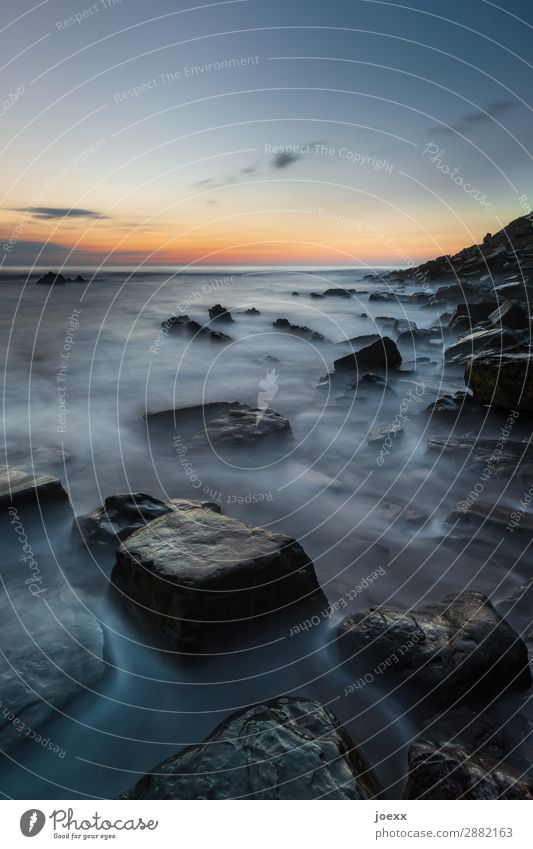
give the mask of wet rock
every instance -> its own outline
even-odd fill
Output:
[[[174,510],[183,510],[203,508],[220,512],[220,508],[216,503],[176,499],[165,502],[144,493],[139,492],[114,495],[106,498],[103,505],[86,515],[77,517],[74,522],[73,529],[78,529],[87,543],[91,545],[101,544],[106,545],[112,544],[116,545],[137,530],[145,526],[153,520]]]
[[[310,295],[311,298],[316,299],[320,299],[325,297],[323,294],[315,292],[311,292]]]
[[[373,368],[394,369],[400,366],[402,362],[401,355],[395,343],[390,337],[385,336],[355,352],[334,361],[334,367],[335,371],[353,370]]]
[[[403,345],[415,343],[420,343],[427,342],[432,339],[438,337],[438,333],[434,329],[422,328],[417,328],[416,326],[412,329],[406,329],[399,333],[397,340],[398,345],[403,344]]]
[[[245,310],[245,314],[250,315],[257,315],[261,314],[259,310],[254,307],[250,308]]]
[[[465,383],[472,391],[476,400],[484,404],[493,404],[499,407],[515,410],[533,410],[533,356],[528,353],[517,353],[494,353],[480,354],[471,358],[466,365],[465,374]]]
[[[71,699],[96,683],[105,671],[103,659],[103,634],[99,623],[75,597],[73,593],[65,589],[54,589],[38,583],[34,594],[33,584],[26,587],[11,587],[0,592],[0,638],[2,649],[0,657],[0,696],[3,710],[8,712],[0,717],[0,750],[12,752],[21,742],[30,745],[41,724],[50,719]],[[53,739],[50,743],[61,745],[61,739]]]
[[[419,737],[410,747],[408,755],[408,778],[404,799],[465,800],[533,799],[533,781],[524,774],[524,769],[519,766],[515,768],[505,760],[505,752],[493,742],[498,729],[487,721],[482,734],[476,732],[481,720],[476,715],[464,716],[462,728],[442,729],[445,733],[439,735],[439,727]],[[457,733],[469,735],[467,741],[457,740]]]
[[[531,685],[527,648],[515,631],[500,617],[488,599],[479,593],[465,592],[455,597],[449,596],[441,602],[431,604],[408,613],[386,606],[359,612],[343,620],[338,629],[338,647],[354,666],[368,670],[379,668],[383,679],[390,675],[400,677],[407,685],[421,690],[428,701],[451,703],[460,700],[490,699],[507,690],[525,690]]]
[[[313,701],[299,697],[279,699],[256,705],[229,717],[215,729],[203,744],[190,747],[165,761],[145,776],[121,798],[129,799],[259,799],[263,800],[366,799],[376,796],[377,792],[365,765],[351,740],[330,710]]]
[[[312,330],[306,326],[300,326],[292,324],[285,318],[280,318],[273,322],[273,326],[278,329],[288,330],[295,335],[304,337],[314,341],[322,341],[326,338],[321,334]]]
[[[12,504],[16,505],[32,501],[36,502],[63,501],[68,501],[68,496],[59,479],[45,474],[35,475],[16,468],[0,467],[0,507],[5,508]]]
[[[288,419],[271,408],[259,408],[237,402],[214,402],[145,413],[145,417],[151,430],[163,427],[169,432],[177,432],[185,439],[189,445],[202,446],[206,444],[239,448],[252,446],[274,438],[290,437],[292,433]]]
[[[529,327],[530,319],[528,311],[515,302],[507,301],[492,312],[489,316],[489,320],[496,325],[502,325],[514,329],[525,329]]]
[[[231,315],[230,311],[223,307],[219,303],[209,309],[209,318],[213,321],[233,322],[233,319]]]
[[[201,648],[224,630],[233,632],[240,625],[253,623],[256,618],[311,599],[323,603],[324,597],[316,577],[313,565],[300,545],[290,537],[247,525],[232,517],[199,508],[168,513],[132,534],[118,547],[111,582],[120,591],[127,606],[138,617],[154,627],[157,634],[179,648]]]
[[[300,296],[300,293],[296,291],[295,291],[291,292],[292,297],[293,296],[298,297]]]

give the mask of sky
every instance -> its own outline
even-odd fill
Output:
[[[463,248],[530,210],[533,200],[531,140],[533,136],[533,3],[529,0],[505,0],[505,6],[488,0],[408,0],[404,3],[375,0],[248,0],[202,3],[191,0],[69,0],[2,0],[0,66],[3,100],[0,110],[0,266],[168,265],[237,264],[404,266]]]

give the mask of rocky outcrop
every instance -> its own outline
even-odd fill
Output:
[[[312,330],[306,326],[300,326],[292,324],[285,318],[280,318],[273,322],[273,328],[290,331],[291,334],[307,338],[313,341],[324,341],[325,337],[321,334]]]
[[[73,529],[78,529],[82,536],[89,545],[117,545],[133,533],[155,519],[174,510],[183,510],[203,508],[220,512],[220,506],[212,502],[206,502],[177,499],[165,502],[144,493],[127,493],[107,497],[103,505],[89,513],[74,520]]]
[[[484,404],[492,404],[496,406],[514,410],[533,410],[533,356],[529,353],[522,352],[512,353],[494,353],[480,354],[471,358],[466,365],[465,374],[465,383],[472,391],[476,400]]]
[[[49,285],[64,284],[71,281],[66,278],[60,273],[56,273],[49,271],[44,276],[37,280],[37,284],[44,284]]]
[[[59,479],[45,474],[35,475],[16,468],[0,467],[0,507],[5,508],[11,504],[15,505],[32,501],[37,502],[68,501],[68,496]]]
[[[529,312],[518,303],[510,301],[506,301],[489,315],[489,319],[492,324],[498,325],[502,325],[506,327],[519,330],[529,328],[530,322]]]
[[[486,597],[476,592],[467,592],[407,613],[392,607],[371,608],[343,619],[338,629],[339,647],[356,667],[364,663],[365,669],[380,668],[383,677],[396,676],[421,690],[426,700],[448,703],[494,697],[510,689],[523,690],[531,686],[527,648],[518,635],[499,615]]]
[[[470,356],[484,351],[499,352],[519,350],[524,341],[521,335],[512,330],[504,330],[500,329],[479,330],[463,336],[459,340],[448,347],[445,352],[445,360],[449,363],[464,363]]]
[[[490,315],[497,309],[497,303],[495,299],[489,301],[485,301],[469,303],[461,303],[457,305],[448,323],[448,328],[453,330],[472,329],[480,322],[484,322],[488,320]]]
[[[220,321],[230,323],[234,321],[231,315],[230,311],[223,307],[219,303],[209,309],[209,318],[213,321]]]
[[[76,598],[71,590],[56,590],[36,581],[36,596],[29,585],[23,588],[10,587],[0,593],[0,639],[2,647],[0,658],[0,697],[2,708],[0,715],[0,750],[11,751],[21,743],[34,738],[40,725],[54,716],[56,710],[97,682],[105,670],[103,658],[103,632],[98,622]],[[61,741],[57,740],[44,748],[50,749]]]
[[[158,634],[179,648],[198,648],[207,644],[218,632],[235,628],[262,615],[275,612],[305,600],[324,600],[312,563],[298,542],[289,537],[245,524],[234,518],[199,508],[166,514],[129,536],[117,550],[117,560],[112,575],[112,583],[121,593],[129,609],[153,626]]]
[[[345,356],[334,361],[334,371],[344,371],[348,370],[353,371],[370,369],[394,369],[400,366],[402,362],[402,357],[395,342],[390,337],[385,336],[354,353]]]
[[[232,341],[229,336],[220,331],[215,331],[198,323],[197,321],[190,319],[188,315],[180,315],[178,316],[172,316],[161,324],[162,329],[167,332],[178,332],[185,333],[194,338],[204,338],[218,342],[228,342]]]
[[[256,705],[229,717],[202,744],[188,748],[158,765],[121,798],[130,799],[206,799],[305,800],[318,799],[355,800],[376,797],[377,791],[352,741],[329,710],[316,702],[303,698],[282,698]]]
[[[426,407],[426,411],[429,415],[444,418],[455,420],[459,417],[475,416],[477,418],[483,412],[483,408],[469,393],[458,391],[452,395],[448,393]],[[441,441],[441,448],[443,443],[446,441]],[[432,446],[437,448],[437,445]]]
[[[214,402],[204,404],[145,413],[145,417],[151,430],[164,428],[170,432],[171,428],[180,435],[181,440],[186,439],[187,445],[202,447],[207,445],[234,448],[250,447],[277,439],[290,437],[292,433],[288,419],[278,412],[270,408],[261,409],[237,402]],[[175,449],[179,453],[181,449],[180,443]]]

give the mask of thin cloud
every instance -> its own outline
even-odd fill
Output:
[[[80,208],[35,207],[27,207],[25,208],[20,208],[16,211],[30,213],[33,217],[39,220],[53,220],[67,218],[77,218],[104,219],[109,217],[102,213],[92,210]]]
[[[437,127],[432,129],[432,133],[448,134],[463,133],[471,129],[490,122],[505,113],[515,109],[517,106],[516,102],[511,100],[496,100],[488,103],[483,107],[463,114],[456,123],[452,124],[448,127]]]

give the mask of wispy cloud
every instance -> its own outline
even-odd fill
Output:
[[[505,113],[515,109],[517,106],[517,102],[510,100],[496,100],[488,102],[484,107],[465,113],[454,123],[447,127],[432,127],[432,133],[448,134],[463,133],[482,125],[491,122],[493,118],[498,118]]]
[[[39,220],[52,220],[66,218],[77,218],[104,219],[109,217],[102,213],[92,210],[80,208],[39,207],[18,208],[16,211],[30,213],[35,218]]]

